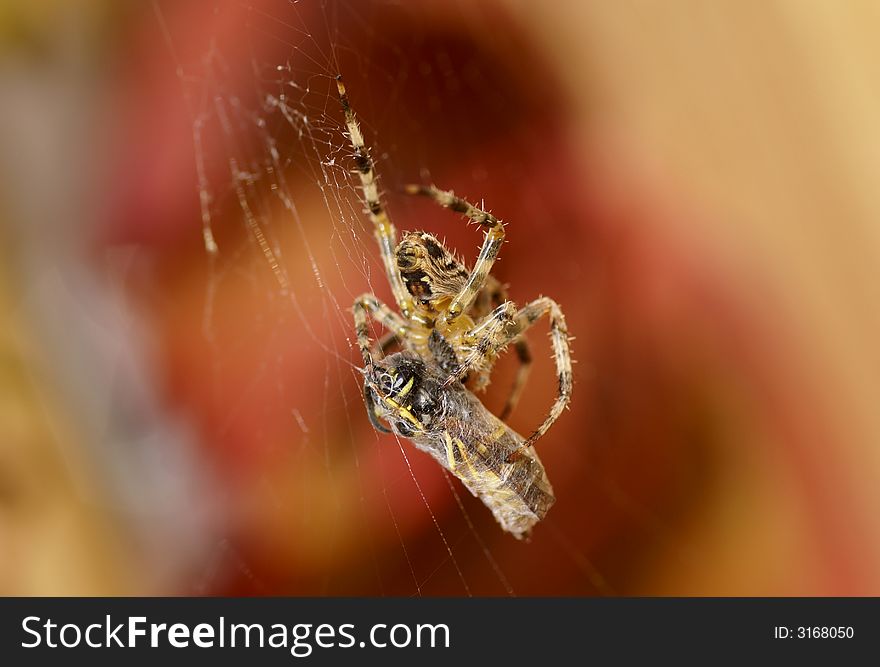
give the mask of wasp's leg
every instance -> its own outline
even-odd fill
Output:
[[[337,76],[337,87],[351,144],[354,150],[356,167],[362,186],[363,200],[374,227],[374,234],[380,248],[380,252],[388,280],[398,307],[406,318],[412,313],[412,303],[398,272],[394,253],[397,242],[397,232],[386,211],[380,196],[373,161],[367,148],[356,116],[350,105],[342,79]]]
[[[477,208],[463,199],[456,196],[450,191],[443,191],[434,186],[408,185],[405,189],[405,193],[427,196],[442,206],[456,212],[463,214],[482,227],[485,233],[484,241],[472,271],[461,290],[452,300],[447,310],[446,321],[452,321],[462,314],[472,303],[483,286],[490,272],[505,237],[503,224],[494,215]]]
[[[381,346],[376,346],[370,337],[367,322],[367,315],[371,316],[397,337],[404,335],[406,328],[405,321],[385,304],[381,302],[372,294],[364,294],[356,299],[353,307],[355,327],[358,345],[365,363],[371,364],[374,356],[381,357],[383,353]]]

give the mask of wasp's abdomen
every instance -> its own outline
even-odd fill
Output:
[[[473,493],[481,498],[503,528],[522,540],[537,522],[544,518],[555,501],[552,488],[546,475],[545,469],[533,447],[518,449],[525,440],[505,425],[506,433],[503,439],[507,441],[499,449],[505,452],[518,452],[511,462],[494,456],[488,457],[486,470],[475,482],[462,477],[463,481]]]
[[[436,460],[458,477],[473,494],[481,499],[504,529],[520,539],[526,537],[533,526],[543,518],[555,501],[549,480],[534,447],[519,449],[525,440],[486,409],[471,392],[461,388],[451,394],[443,429],[413,439],[416,445],[432,454]]]

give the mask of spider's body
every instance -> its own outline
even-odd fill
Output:
[[[407,193],[425,196],[478,224],[484,231],[484,243],[471,271],[436,238],[425,232],[409,232],[400,241],[381,201],[371,158],[340,78],[336,80],[365,200],[385,268],[400,315],[368,293],[355,300],[354,313],[358,344],[365,363],[364,395],[370,420],[377,429],[386,432],[383,421],[446,467],[489,507],[503,528],[521,539],[546,513],[554,501],[551,487],[533,445],[549,429],[570,401],[572,381],[569,341],[564,317],[556,302],[543,296],[518,310],[490,272],[505,237],[504,227],[497,218],[460,198],[431,186],[407,186]],[[517,403],[532,360],[523,332],[544,315],[549,315],[552,344],[558,377],[558,396],[543,423],[525,440],[503,422]],[[512,343],[521,363],[513,389],[499,418],[491,414],[465,385],[477,390],[486,388],[495,359]],[[391,332],[382,344],[371,341],[366,317],[371,316]],[[385,347],[397,340],[403,351],[383,358]]]
[[[424,358],[432,358],[440,367],[451,375],[475,353],[474,322],[487,316],[493,305],[497,306],[503,291],[494,279],[489,280],[467,312],[454,319],[448,317],[450,306],[455,298],[466,286],[470,273],[461,261],[433,236],[425,232],[413,232],[405,235],[395,251],[396,266],[405,287],[412,300],[412,310],[406,336],[408,346]],[[467,374],[476,378],[474,388],[484,388],[488,383],[488,375],[500,350],[489,348],[481,355],[475,356]]]

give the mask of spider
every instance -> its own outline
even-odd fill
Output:
[[[553,491],[533,444],[546,433],[570,402],[572,373],[569,339],[564,316],[556,301],[543,296],[519,309],[506,298],[506,290],[490,273],[505,237],[504,224],[493,215],[448,192],[429,185],[408,185],[404,192],[425,197],[469,219],[484,230],[484,242],[471,271],[435,237],[425,232],[409,232],[400,241],[382,202],[373,163],[341,77],[337,76],[337,87],[365,204],[399,314],[369,293],[356,298],[353,309],[357,343],[364,362],[364,397],[369,418],[375,429],[404,436],[459,478],[493,513],[500,526],[520,539],[528,535],[533,525],[543,518],[554,502]],[[525,333],[542,316],[549,316],[552,347],[558,378],[558,394],[546,418],[526,440],[504,423],[522,394],[532,360]],[[520,363],[511,392],[499,417],[492,414],[466,386],[478,391],[486,389],[495,360],[512,343]],[[390,332],[379,342],[370,339],[367,322],[371,316]],[[402,351],[384,356],[392,344],[398,343]]]

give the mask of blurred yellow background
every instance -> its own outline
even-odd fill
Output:
[[[813,411],[815,402],[832,417],[839,440],[814,442],[812,456],[840,472],[834,481],[864,515],[864,536],[865,592],[876,594],[880,580],[880,518],[880,412],[876,409],[880,388],[880,152],[880,52],[875,35],[880,24],[880,6],[871,1],[838,3],[799,0],[758,2],[680,0],[672,3],[571,2],[535,12],[533,3],[510,2],[523,24],[535,31],[585,118],[596,100],[652,177],[665,183],[711,214],[681,233],[705,237],[761,270],[761,283],[740,275],[746,289],[762,295],[769,281],[790,324],[784,352],[810,368],[816,394],[799,401],[797,384],[786,389],[805,416]],[[733,488],[729,513],[711,517],[698,538],[718,560],[659,589],[665,593],[696,592],[725,580],[749,589],[753,564],[743,559],[778,560],[779,576],[806,556],[798,545],[773,553],[780,534],[797,533],[798,508],[785,508],[788,491],[774,478],[752,498],[741,498]],[[834,516],[844,530],[854,529],[853,517]],[[813,592],[806,580],[788,591],[792,594]]]

